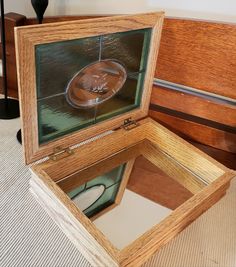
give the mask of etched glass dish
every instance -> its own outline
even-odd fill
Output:
[[[120,62],[110,59],[95,62],[87,66],[78,72],[71,80],[68,85],[66,89],[66,99],[70,105],[76,108],[90,108],[102,103],[106,101],[112,97],[121,89],[125,82],[127,77],[127,72],[124,66]]]

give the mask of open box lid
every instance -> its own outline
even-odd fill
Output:
[[[27,164],[56,152],[58,148],[65,149],[106,131],[118,128],[129,118],[137,120],[147,116],[159,44],[164,12],[143,14],[108,17],[21,27],[15,28],[16,52],[22,127],[22,135],[25,158]]]

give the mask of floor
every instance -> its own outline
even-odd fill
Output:
[[[29,193],[29,182],[30,176],[29,167],[24,165],[22,148],[17,142],[15,136],[20,126],[19,118],[14,120],[8,121],[0,120],[0,237],[0,266],[81,266],[86,267],[90,265],[75,248],[57,226]],[[205,213],[149,260],[144,266],[159,267],[236,267],[236,179],[234,179],[225,197]]]

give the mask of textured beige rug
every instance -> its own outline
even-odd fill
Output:
[[[57,226],[35,200],[28,191],[30,174],[28,168],[24,165],[23,160],[22,148],[18,143],[15,136],[20,126],[19,119],[8,121],[0,120],[0,266],[91,266],[75,248]],[[145,266],[173,267],[177,266],[180,267],[236,267],[236,181],[234,180],[226,196],[212,208],[204,214],[146,263]]]

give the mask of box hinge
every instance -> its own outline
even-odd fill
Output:
[[[66,148],[64,149],[59,146],[59,147],[54,148],[53,150],[53,154],[52,154],[48,157],[54,161],[58,161],[56,160],[67,157],[75,153],[74,152],[71,148]]]
[[[138,125],[139,127],[139,123],[135,120],[132,120],[132,118],[127,118],[129,119],[125,119],[123,125],[120,127],[128,131],[129,130],[130,130],[137,127]]]

